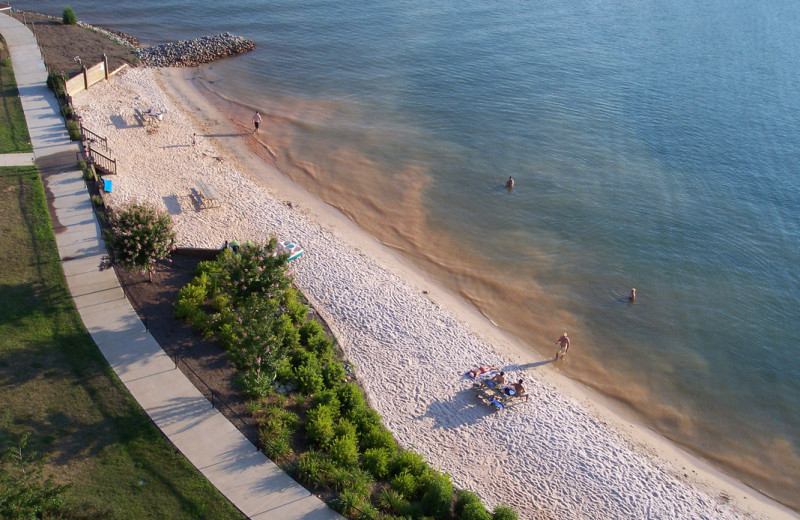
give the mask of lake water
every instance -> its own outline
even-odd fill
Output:
[[[206,85],[242,105],[260,108],[266,115],[264,136],[278,153],[277,164],[288,175],[341,210],[384,243],[400,251],[533,350],[551,357],[555,339],[566,329],[574,343],[562,372],[631,406],[655,430],[720,464],[749,484],[800,509],[800,146],[800,11],[793,2],[685,1],[534,3],[513,0],[505,3],[400,1],[244,0],[200,4],[186,0],[128,2],[70,1],[80,20],[125,31],[150,44],[229,31],[255,40],[255,52],[200,69]],[[19,1],[13,7],[60,15],[63,1]],[[632,306],[624,298],[634,286],[638,297]],[[517,180],[512,192],[502,187],[509,175]]]

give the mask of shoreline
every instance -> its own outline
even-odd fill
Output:
[[[113,125],[117,133],[141,131],[144,151],[185,113],[203,136],[215,143],[208,155],[202,142],[202,175],[213,182],[230,182],[225,173],[232,168],[256,176],[265,196],[272,198],[268,220],[276,217],[291,227],[293,213],[315,223],[303,230],[307,237],[299,241],[314,260],[297,266],[296,278],[300,287],[334,329],[349,357],[356,363],[372,403],[403,445],[413,445],[433,463],[453,475],[456,485],[477,491],[491,505],[507,500],[525,518],[597,518],[662,517],[691,517],[744,518],[749,512],[771,518],[799,518],[796,514],[741,484],[626,417],[622,409],[546,368],[524,371],[521,366],[546,363],[514,342],[473,308],[441,288],[385,246],[372,239],[339,212],[308,194],[250,151],[262,147],[249,137],[249,126],[240,132],[186,79],[186,69],[162,69],[155,72],[163,89],[179,107],[174,114],[170,109],[158,135],[144,136],[144,129]],[[198,172],[164,173],[173,156],[135,169],[141,149],[129,156],[112,200],[124,200],[134,169],[141,185],[129,193],[143,193],[172,212],[178,207],[183,229],[177,230],[209,245],[221,246],[220,236],[242,228],[236,219],[202,212],[192,215],[177,192],[190,187]],[[460,374],[474,363],[501,363],[531,381],[531,403],[496,414],[476,402]],[[246,186],[246,174],[229,190],[217,188],[224,200],[246,205],[256,188]],[[479,476],[464,460],[481,460],[489,456],[504,466],[497,469],[478,466]],[[117,78],[75,98],[80,103],[116,86]],[[117,116],[131,107],[121,102],[114,106],[92,106],[86,115],[109,108]],[[497,486],[516,470],[525,475],[523,485]],[[192,133],[182,129],[170,139],[188,143]],[[620,466],[640,474],[623,478],[614,474]],[[375,307],[369,298],[386,295],[388,304]],[[142,79],[140,96],[156,95]],[[184,145],[162,144],[167,154],[173,145],[177,156]],[[418,377],[431,380],[407,380],[409,370]],[[324,253],[335,260],[326,262],[318,258]],[[548,456],[555,444],[559,457]],[[556,411],[543,405],[557,401]],[[352,261],[350,266],[337,265],[336,261]],[[108,136],[113,149],[120,145]],[[279,200],[291,200],[291,209]],[[291,215],[280,215],[280,206]],[[263,218],[259,210],[252,220]]]

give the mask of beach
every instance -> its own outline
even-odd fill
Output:
[[[521,518],[542,519],[590,518],[798,518],[795,514],[729,478],[649,432],[587,390],[558,375],[558,366],[522,348],[478,313],[353,225],[347,218],[291,183],[271,164],[272,146],[253,133],[250,112],[223,113],[187,81],[188,70],[134,68],[75,96],[74,103],[85,127],[107,138],[111,155],[117,159],[119,174],[113,177],[114,191],[107,196],[112,207],[134,200],[151,202],[172,214],[179,247],[220,247],[228,239],[266,241],[270,235],[302,245],[306,254],[291,266],[297,285],[331,326],[348,358],[353,362],[370,401],[400,443],[421,452],[432,465],[452,475],[456,485],[477,492],[490,507],[505,501],[519,511]],[[523,378],[531,400],[498,413],[476,398],[465,372],[474,365],[501,365],[510,381]],[[212,185],[221,198],[219,207],[199,209],[190,194],[200,180]],[[164,114],[157,131],[151,133],[134,121],[135,108]]]

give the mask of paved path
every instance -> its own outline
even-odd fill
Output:
[[[7,43],[33,145],[35,161],[43,177],[57,244],[69,288],[85,325],[105,357],[134,397],[168,438],[207,478],[247,516],[254,519],[274,518],[323,520],[342,518],[283,472],[260,452],[224,418],[175,366],[171,360],[147,331],[126,298],[113,270],[99,271],[99,265],[106,251],[81,171],[77,169],[78,146],[70,141],[53,94],[46,86],[46,70],[35,38],[27,28],[6,14],[0,14],[0,31]]]

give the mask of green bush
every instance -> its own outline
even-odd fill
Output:
[[[335,466],[328,473],[329,481],[332,488],[339,491],[343,491],[347,489],[356,490],[360,495],[368,496],[374,480],[371,474],[357,467]]]
[[[278,405],[272,405],[267,410],[267,414],[269,415],[270,419],[278,421],[286,427],[291,432],[297,431],[303,422],[297,414]]]
[[[459,517],[463,509],[469,504],[474,503],[482,504],[480,497],[475,493],[471,491],[458,489],[455,494],[454,511],[456,517]]]
[[[397,450],[397,446],[390,432],[380,425],[376,425],[361,433],[361,446],[363,451],[372,448],[381,448],[387,450],[393,457]]]
[[[346,373],[344,368],[340,363],[333,361],[335,362],[329,363],[322,368],[321,373],[325,387],[329,389],[334,389],[339,387],[346,379]]]
[[[294,382],[294,371],[292,366],[288,359],[283,359],[279,364],[276,370],[276,380],[282,383]]]
[[[330,407],[331,409],[335,411],[335,416],[337,420],[340,415],[341,406],[336,393],[334,390],[327,389],[317,393],[312,400],[312,407],[323,405]]]
[[[65,103],[65,104],[61,105],[61,110],[64,117],[68,120],[73,118],[74,113],[73,109],[71,105]]]
[[[453,485],[449,477],[445,474],[430,472],[427,482],[421,483],[423,490],[423,495],[421,501],[423,510],[425,514],[433,517],[438,520],[448,520],[452,517],[451,510],[453,502]]]
[[[178,302],[187,301],[199,306],[204,302],[207,296],[207,293],[205,285],[201,283],[196,284],[193,282],[179,290],[178,295]]]
[[[310,410],[307,415],[306,422],[306,432],[309,441],[315,445],[327,449],[330,445],[334,438],[334,418],[335,414],[331,408],[326,406],[319,406]]]
[[[300,343],[299,334],[298,330],[292,322],[290,317],[286,315],[280,315],[274,322],[272,328],[274,335],[283,348],[289,349],[290,351],[299,347]]]
[[[410,500],[415,500],[418,494],[419,486],[418,478],[410,472],[406,470],[394,476],[390,481],[390,487],[399,493],[404,497]]]
[[[290,351],[288,358],[294,368],[309,364],[317,361],[315,354],[306,350],[302,348],[298,347]]]
[[[74,11],[71,7],[64,7],[62,14],[62,23],[65,25],[74,25],[77,23],[77,19],[76,15]]]
[[[307,345],[310,337],[319,335],[324,334],[324,330],[321,324],[314,320],[308,320],[302,324],[299,329],[300,341],[302,345]]]
[[[93,173],[91,169],[90,168],[87,168],[83,169],[83,177],[86,181],[90,182],[95,181],[95,178]]]
[[[307,305],[305,305],[296,299],[290,299],[285,306],[285,311],[289,316],[293,322],[293,323],[298,324],[303,323],[306,319],[308,314],[309,308]]]
[[[77,122],[73,120],[69,120],[65,123],[71,140],[76,141],[80,139],[80,131],[79,126]]]
[[[309,338],[307,346],[308,349],[316,353],[318,358],[323,359],[333,359],[333,349],[334,343],[331,339],[324,335],[317,335]]]
[[[417,477],[421,476],[428,468],[428,466],[421,455],[411,451],[406,450],[402,450],[397,452],[391,463],[391,472],[395,475],[400,474],[404,472],[408,472]]]
[[[327,486],[327,474],[331,467],[326,455],[320,452],[312,450],[303,454],[299,459],[297,463],[297,475],[299,480],[303,483],[310,486]]]
[[[339,399],[342,405],[342,410],[345,415],[355,408],[366,406],[366,400],[361,389],[354,383],[348,383],[341,386],[337,391]]]
[[[395,490],[391,489],[385,489],[380,492],[377,497],[377,503],[379,507],[391,514],[397,515],[402,514],[409,507],[409,501],[407,500]]]
[[[370,448],[364,451],[362,459],[362,464],[364,468],[377,478],[383,479],[389,476],[389,466],[392,456],[392,452],[384,448]]]
[[[218,312],[222,312],[230,308],[231,302],[229,295],[222,293],[215,293],[211,298],[211,306],[214,310]]]
[[[341,493],[339,497],[333,501],[332,506],[338,512],[347,517],[357,514],[358,510],[363,506],[367,498],[363,496],[356,491],[351,489],[347,489]]]
[[[332,458],[335,462],[349,466],[357,465],[359,458],[358,440],[356,434],[355,427],[344,418],[334,428],[334,437],[330,445],[329,452]]]
[[[90,198],[95,206],[99,207],[104,205],[104,201],[101,195],[94,195]]]
[[[486,509],[482,503],[478,502],[470,502],[464,506],[460,514],[457,516],[458,520],[492,520],[492,516]]]
[[[295,371],[295,380],[300,391],[307,395],[313,395],[323,390],[324,386],[324,381],[319,368],[318,364],[315,362],[298,367]]]
[[[77,163],[77,168],[82,171],[86,170],[87,168],[87,164],[86,162],[82,160],[78,160]]]
[[[380,416],[376,411],[365,404],[354,408],[344,415],[355,424],[359,432],[364,432],[368,431],[374,427],[381,425]]]
[[[65,95],[65,89],[64,80],[61,74],[57,72],[49,72],[46,83],[48,87],[52,90],[58,99],[62,99]]]
[[[492,520],[519,520],[518,514],[514,509],[507,505],[503,504],[496,506],[492,515]]]

